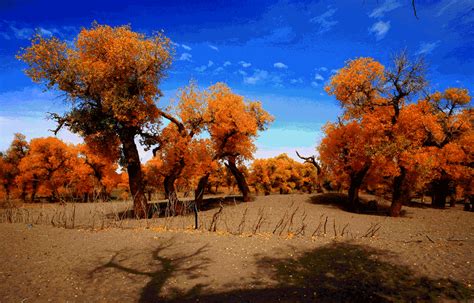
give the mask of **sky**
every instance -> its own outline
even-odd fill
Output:
[[[96,1],[84,0],[71,4],[66,1],[0,0],[0,151],[7,149],[15,132],[24,133],[28,139],[54,135],[48,130],[54,128],[54,123],[46,119],[47,112],[62,112],[68,108],[59,91],[48,91],[31,81],[23,72],[26,65],[14,58],[20,49],[29,45],[29,40],[35,32],[72,42],[82,27],[89,28],[94,21],[114,26],[128,24],[136,31],[150,35],[160,30],[173,41],[176,56],[166,78],[160,85],[165,95],[157,106],[164,106],[176,96],[177,89],[188,84],[191,78],[204,88],[218,82],[225,82],[236,92],[251,100],[261,101],[265,109],[275,117],[273,124],[256,140],[257,150],[255,157],[272,157],[284,152],[295,158],[295,149],[306,155],[313,154],[323,135],[322,128],[327,122],[335,121],[341,112],[338,102],[324,92],[324,88],[331,76],[349,60],[359,57],[372,57],[388,67],[394,54],[406,49],[411,56],[423,56],[429,67],[427,76],[431,91],[453,87],[462,87],[474,92],[474,0],[416,1],[417,19],[414,15],[410,0],[293,1],[219,0],[210,2],[200,1]],[[78,143],[81,139],[65,130],[58,135],[67,142]],[[151,154],[141,151],[142,161],[149,159]]]

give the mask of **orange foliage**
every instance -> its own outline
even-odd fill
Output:
[[[154,101],[163,94],[158,87],[171,63],[172,55],[170,40],[160,33],[150,37],[132,31],[129,26],[112,27],[105,25],[93,24],[92,28],[81,30],[72,46],[54,37],[48,38],[36,36],[29,47],[23,50],[17,57],[27,63],[26,74],[36,82],[45,84],[49,88],[55,88],[64,92],[71,106],[70,110],[61,115],[57,114],[50,115],[58,124],[57,130],[64,126],[84,137],[86,141],[104,142],[106,147],[116,151],[120,143],[129,177],[129,183],[134,203],[134,211],[137,216],[145,217],[148,213],[140,162],[138,151],[134,140],[138,135],[147,146],[156,144],[156,125],[162,117]]]
[[[281,193],[290,193],[294,191],[305,191],[312,192],[314,185],[316,184],[317,178],[316,172],[311,164],[307,163],[302,164],[288,157],[288,154],[282,154],[276,157],[267,159],[258,159],[254,161],[251,167],[250,177],[250,181],[257,191],[262,191],[266,194],[269,194],[273,191],[277,191]]]
[[[263,131],[273,119],[262,107],[260,102],[247,102],[244,97],[233,93],[229,87],[222,83],[217,83],[209,88],[208,109],[206,113],[206,119],[209,131],[214,147],[216,153],[220,159],[224,159],[228,157],[236,157],[241,160],[247,160],[251,159],[255,149],[254,141],[258,134],[258,131]]]
[[[12,194],[17,195],[17,191],[21,191],[23,195],[23,190],[16,188],[15,180],[19,173],[19,164],[23,157],[27,154],[29,147],[28,143],[26,141],[25,136],[19,133],[16,133],[8,150],[2,155],[0,155],[0,184],[2,185],[1,189],[3,192],[3,196],[8,200]]]
[[[99,110],[104,114],[110,115],[118,122],[127,126],[138,127],[150,121],[154,121],[160,116],[155,103],[155,97],[161,95],[157,85],[164,76],[164,72],[171,62],[170,41],[161,34],[148,38],[144,35],[132,31],[129,26],[112,27],[105,25],[93,24],[91,29],[82,29],[74,42],[74,48],[54,37],[50,38],[44,38],[38,35],[32,41],[32,45],[24,50],[18,57],[29,65],[26,74],[37,83],[43,82],[49,87],[55,87],[67,93],[74,102],[75,108],[83,110],[100,106]],[[84,131],[83,121],[91,117],[78,116],[70,113],[69,117],[69,125],[73,130]],[[96,123],[104,122],[102,118],[100,121],[91,121]]]
[[[383,102],[380,95],[380,90],[383,85],[385,80],[384,71],[384,66],[378,62],[371,58],[359,58],[347,62],[347,66],[342,68],[332,77],[329,85],[325,89],[329,95],[333,95],[340,101],[342,106],[346,109],[345,118],[358,117],[366,113],[368,107],[373,108],[374,106]]]
[[[60,196],[60,187],[67,187],[68,177],[71,174],[74,163],[72,163],[72,154],[69,147],[59,139],[52,137],[42,138],[32,139],[30,143],[30,148],[28,153],[21,161],[19,165],[20,173],[17,179],[18,184],[26,187],[31,196],[31,200],[34,201],[37,194],[48,197],[52,200],[57,200]]]

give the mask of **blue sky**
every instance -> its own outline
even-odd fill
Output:
[[[419,20],[414,17],[410,0],[294,1],[215,1],[207,3],[203,1],[139,1],[84,1],[69,4],[64,1],[7,1],[0,1],[0,151],[7,148],[15,132],[22,132],[29,138],[48,135],[53,123],[44,119],[47,112],[64,110],[65,106],[58,92],[46,92],[23,74],[24,65],[14,57],[20,48],[27,46],[33,33],[38,31],[47,36],[54,35],[71,42],[81,27],[89,27],[93,21],[111,25],[130,24],[134,30],[149,34],[160,29],[175,43],[176,57],[168,76],[162,85],[165,95],[160,104],[164,104],[175,95],[176,89],[194,79],[203,87],[219,81],[226,82],[237,92],[251,99],[262,101],[265,108],[276,117],[270,129],[259,137],[257,157],[268,157],[287,151],[292,157],[296,148],[307,154],[314,153],[315,146],[321,138],[321,127],[328,121],[334,121],[340,112],[337,102],[325,94],[324,85],[335,71],[343,66],[346,60],[369,55],[387,65],[392,55],[404,49],[414,56],[424,56],[429,66],[428,77],[432,91],[456,85],[474,91],[474,0],[416,1]],[[67,132],[61,132],[60,138],[77,143],[80,139]],[[144,161],[150,156],[142,154]]]

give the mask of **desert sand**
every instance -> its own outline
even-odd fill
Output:
[[[359,214],[346,212],[331,201],[331,196],[296,194],[259,197],[253,202],[243,203],[229,199],[222,203],[218,201],[200,213],[200,229],[193,230],[194,216],[144,220],[120,219],[130,203],[106,203],[55,205],[21,205],[12,216],[11,210],[2,210],[0,216],[0,302],[277,302],[469,302],[473,300],[474,267],[474,213],[463,211],[461,205],[444,210],[432,209],[423,205],[404,207],[404,217],[390,218],[377,213]]]

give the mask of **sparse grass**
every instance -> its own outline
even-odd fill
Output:
[[[273,214],[263,206],[257,206],[256,202],[249,202],[245,208],[237,206],[243,203],[238,201],[233,197],[208,198],[203,208],[208,210],[200,212],[198,232],[216,232],[242,236],[249,236],[262,234],[266,235],[271,234],[282,238],[305,237],[315,238],[319,237],[340,238],[357,238],[358,236],[351,231],[349,222],[340,222],[324,214],[319,217],[319,221],[314,225],[315,218],[309,218],[304,205],[292,203],[283,214]],[[101,230],[111,228],[127,229],[132,228],[145,228],[149,229],[182,231],[192,229],[193,223],[193,215],[188,213],[181,216],[173,216],[165,211],[167,205],[153,204],[156,210],[154,218],[138,220],[133,217],[132,210],[132,202],[88,203],[38,204],[16,204],[12,203],[0,210],[0,223],[14,223],[50,225],[67,229],[82,229]],[[371,223],[363,237],[375,237],[382,225]],[[213,210],[215,205],[219,205],[218,210]],[[249,211],[250,206],[253,210],[251,215]]]

